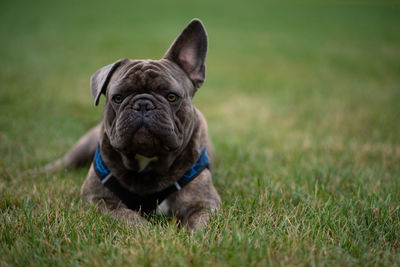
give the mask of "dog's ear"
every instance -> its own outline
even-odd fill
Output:
[[[208,43],[206,31],[201,21],[197,19],[193,19],[184,29],[176,39],[166,53],[163,58],[170,60],[178,64],[185,72],[194,84],[196,89],[202,85],[205,79],[205,63]]]
[[[97,106],[99,101],[99,99],[102,93],[105,94],[108,85],[112,76],[116,70],[128,60],[129,59],[121,59],[110,65],[105,66],[92,75],[90,83],[91,91],[94,101],[95,106]]]

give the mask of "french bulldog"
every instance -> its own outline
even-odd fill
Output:
[[[143,60],[121,59],[98,70],[91,78],[91,92],[97,107],[101,95],[105,95],[104,114],[102,122],[87,133],[60,159],[46,167],[46,171],[62,168],[71,168],[93,159],[86,179],[81,187],[81,195],[90,202],[95,203],[103,211],[118,219],[125,220],[131,223],[149,224],[143,215],[150,212],[156,212],[176,216],[182,224],[193,230],[200,229],[206,225],[209,218],[219,207],[221,200],[213,185],[211,172],[214,160],[213,148],[208,137],[206,120],[193,103],[193,96],[205,81],[205,63],[208,43],[206,31],[201,21],[194,18],[174,41],[161,60]]]

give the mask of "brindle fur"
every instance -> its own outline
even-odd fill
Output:
[[[213,149],[208,137],[206,121],[201,113],[193,106],[192,97],[205,80],[205,62],[207,47],[207,35],[201,22],[196,19],[191,21],[175,41],[161,60],[140,60],[122,59],[101,69],[92,76],[91,89],[96,106],[102,93],[106,96],[103,121],[84,135],[70,151],[61,159],[46,167],[47,172],[61,167],[70,168],[92,159],[96,146],[100,144],[101,154],[106,165],[122,186],[134,193],[141,195],[160,191],[174,183],[197,161],[205,145],[210,157],[211,168],[203,170],[201,174],[183,188],[169,196],[165,201],[164,206],[168,207],[167,213],[176,215],[189,229],[195,230],[204,227],[210,216],[219,206],[220,198],[213,185],[211,173],[214,157]],[[95,173],[92,165],[80,193],[89,201],[97,204],[103,212],[111,213],[113,217],[135,223],[146,223],[140,212],[128,209],[119,198],[101,183]],[[144,170],[140,171],[138,163],[135,157],[136,153],[148,157],[157,157],[156,161],[150,162]],[[172,89],[181,96],[178,104],[174,105],[166,101],[165,94]],[[112,99],[116,92],[125,96],[122,104],[116,105]]]

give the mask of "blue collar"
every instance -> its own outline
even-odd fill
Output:
[[[127,190],[127,189],[122,186],[112,174],[105,164],[101,156],[100,150],[98,145],[93,160],[93,165],[95,172],[103,185],[110,189],[115,195],[121,199],[121,201],[131,209],[136,210],[140,210],[144,212],[149,212],[153,210],[165,199],[171,194],[182,189],[186,185],[197,177],[205,168],[209,168],[209,160],[206,148],[205,146],[199,158],[192,168],[185,172],[181,178],[172,185],[165,189],[159,192],[144,196],[140,196]]]

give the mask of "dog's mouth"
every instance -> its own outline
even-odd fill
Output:
[[[152,129],[144,124],[142,124],[131,134],[130,139],[123,142],[127,144],[121,147],[116,149],[121,153],[123,163],[126,168],[130,170],[134,170],[139,172],[146,171],[146,168],[150,163],[158,161],[156,159],[161,158],[171,152],[175,147],[168,146],[162,142],[166,139],[162,139],[152,132]]]
[[[133,144],[136,151],[146,156],[154,156],[158,154],[155,152],[169,152],[177,150],[180,147],[179,140],[175,134],[171,129],[165,128],[154,127],[152,128],[145,125],[140,126],[133,136]]]
[[[140,146],[140,145],[144,145],[151,144],[155,145],[156,141],[158,141],[158,139],[154,137],[154,135],[150,132],[146,126],[143,125],[138,128],[138,130],[134,133],[133,137],[134,143]]]
[[[157,155],[160,151],[161,146],[161,142],[159,138],[158,138],[149,130],[147,126],[143,125],[142,124],[134,133],[132,137],[132,149],[137,153],[147,157],[152,157]]]
[[[180,139],[175,132],[173,127],[169,124],[163,123],[154,119],[138,116],[133,119],[131,114],[130,116],[122,117],[117,123],[117,128],[111,141],[113,147],[122,153],[127,154],[140,154],[147,157],[159,156],[176,150],[180,147]]]

